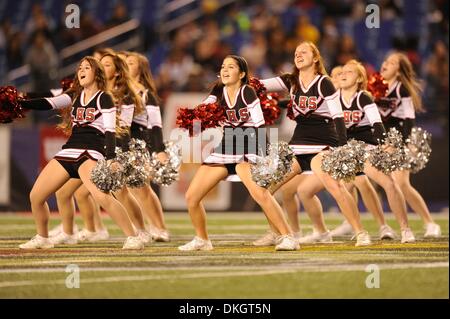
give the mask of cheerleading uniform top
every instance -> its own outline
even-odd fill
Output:
[[[339,100],[343,110],[345,124],[347,129],[347,138],[362,141],[368,144],[376,145],[383,140],[384,127],[376,104],[367,92],[361,90],[356,92],[351,98],[349,104],[345,101],[342,95],[342,90],[338,90],[339,94]]]
[[[41,98],[26,100],[20,102],[22,107],[29,109],[43,110],[60,109],[72,106],[71,113],[71,118],[73,126],[71,134],[66,143],[62,146],[62,150],[55,155],[55,159],[74,161],[85,155],[91,159],[96,160],[104,158],[111,159],[115,157],[115,149],[116,107],[111,96],[109,94],[99,90],[85,103],[84,100],[85,94],[84,90],[73,101],[71,96],[65,93],[55,97]]]
[[[148,89],[139,91],[139,94],[145,106],[145,111],[135,115],[133,118],[131,126],[131,137],[144,140],[150,153],[155,152],[162,152],[165,148],[163,141],[162,130],[162,121],[161,112],[156,98]]]
[[[265,85],[269,92],[276,91],[288,91],[290,94],[290,102],[288,105],[288,111],[297,123],[294,133],[289,143],[290,146],[296,155],[307,154],[316,154],[327,148],[346,144],[346,130],[344,122],[342,109],[338,98],[338,94],[329,77],[319,74],[313,79],[306,89],[300,81],[300,88],[294,91],[294,86],[291,81],[289,75],[286,74],[281,76],[260,81]]]
[[[410,94],[404,85],[400,81],[396,81],[390,85],[385,97],[377,101],[378,108],[382,118],[386,130],[388,130],[392,127],[396,128],[402,135],[404,140],[408,137],[415,124],[415,108]]]
[[[256,162],[257,157],[265,155],[265,134],[259,134],[258,128],[265,124],[263,113],[261,107],[260,102],[253,88],[247,85],[241,86],[237,92],[234,104],[231,103],[225,86],[216,85],[208,97],[203,104],[216,103],[225,110],[226,119],[223,125],[223,134],[221,142],[204,161],[205,164],[229,164],[238,163],[243,161],[252,162]]]

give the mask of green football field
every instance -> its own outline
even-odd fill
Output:
[[[112,236],[110,240],[102,243],[61,246],[48,250],[20,251],[17,246],[35,235],[34,222],[30,214],[0,214],[0,298],[272,298],[449,298],[448,214],[434,214],[443,231],[443,237],[439,239],[423,239],[423,224],[415,215],[410,214],[411,225],[418,241],[414,244],[400,244],[399,240],[382,242],[377,239],[377,228],[372,218],[364,213],[363,223],[374,239],[374,245],[369,247],[355,247],[349,236],[336,238],[334,243],[327,244],[303,245],[298,252],[276,252],[273,247],[253,247],[251,242],[265,232],[268,226],[262,213],[208,213],[208,227],[215,250],[208,252],[179,252],[176,247],[192,239],[193,230],[187,213],[166,213],[166,221],[172,235],[172,241],[168,243],[153,243],[142,251],[122,251],[123,235],[109,218],[105,216],[105,222]],[[327,214],[326,221],[330,230],[342,222],[341,215]],[[311,231],[311,225],[303,213],[301,219],[304,234]],[[398,227],[392,217],[388,217],[389,224],[398,231]],[[51,226],[58,224],[58,215],[52,215]],[[77,225],[81,227],[81,220],[77,218]]]

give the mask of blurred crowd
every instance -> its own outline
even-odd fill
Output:
[[[312,41],[319,46],[328,71],[334,66],[344,64],[351,59],[358,59],[365,63],[369,73],[376,71],[380,66],[365,59],[353,36],[342,31],[342,22],[365,20],[367,1],[333,0],[310,1],[306,0],[273,0],[258,1],[254,0],[236,1],[221,8],[216,0],[203,0],[200,7],[203,12],[200,18],[166,34],[160,34],[156,37],[143,37],[145,51],[152,63],[152,69],[162,98],[172,91],[205,91],[216,78],[223,59],[227,54],[239,54],[247,59],[252,75],[263,78],[275,76],[292,69],[293,53],[298,43],[303,40]],[[118,1],[109,20],[103,23],[88,13],[81,14],[80,29],[67,29],[64,24],[66,13],[57,21],[53,21],[38,4],[33,5],[31,15],[24,28],[15,29],[7,18],[0,24],[0,47],[5,49],[8,69],[14,69],[26,63],[31,67],[32,90],[41,91],[58,85],[58,68],[62,67],[57,53],[63,48],[96,34],[101,31],[129,20],[130,16],[126,4]],[[448,2],[443,0],[431,0],[426,18],[428,25],[427,48],[419,53],[418,38],[392,39],[392,49],[405,50],[424,82],[426,104],[428,110],[448,115]],[[395,0],[379,0],[383,20],[401,19],[404,8]],[[163,58],[152,62],[154,52],[159,52]],[[156,30],[151,30],[148,34],[154,34]]]

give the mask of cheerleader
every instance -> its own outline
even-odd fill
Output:
[[[48,231],[49,209],[46,201],[48,197],[62,186],[71,178],[79,178],[87,188],[94,198],[105,208],[127,237],[122,249],[143,249],[143,244],[135,232],[122,205],[113,196],[104,193],[97,189],[90,179],[90,174],[97,161],[105,156],[112,164],[113,168],[119,169],[117,163],[113,163],[115,142],[115,129],[116,109],[111,96],[106,92],[106,81],[103,67],[92,57],[85,57],[81,61],[77,71],[77,76],[72,90],[73,98],[68,94],[63,94],[56,97],[26,100],[21,102],[23,108],[42,110],[70,108],[70,118],[64,119],[69,126],[73,125],[72,132],[66,144],[45,167],[38,177],[30,193],[31,206],[37,228],[37,235],[26,243],[18,246],[22,249],[52,248],[54,244],[48,239]]]
[[[290,229],[284,218],[281,208],[270,192],[270,191],[259,186],[252,180],[249,162],[254,162],[258,156],[263,156],[261,137],[258,138],[258,128],[265,124],[259,100],[254,90],[247,84],[249,76],[247,62],[240,56],[230,55],[224,59],[220,72],[220,79],[213,89],[210,95],[204,103],[217,103],[225,109],[227,118],[223,128],[223,137],[221,142],[205,160],[196,173],[185,195],[189,212],[196,234],[193,240],[186,244],[178,247],[181,251],[204,250],[214,249],[208,237],[206,226],[206,213],[201,200],[207,195],[210,190],[229,175],[237,174],[255,201],[260,205],[270,222],[281,235],[279,243],[275,250],[299,250],[298,242],[290,235]]]
[[[382,116],[386,131],[393,127],[400,131],[404,139],[408,137],[412,128],[415,124],[415,113],[424,111],[420,96],[421,90],[411,63],[405,54],[397,52],[391,54],[383,61],[380,72],[382,76],[388,83],[389,87],[385,98],[381,99],[378,104],[379,111]],[[410,173],[408,169],[402,169],[392,173],[392,176],[399,186],[408,204],[422,219],[425,225],[425,232],[424,237],[441,237],[441,232],[440,226],[434,222],[427,206],[424,200],[417,190],[410,183]]]
[[[310,42],[302,42],[297,46],[294,57],[295,66],[292,73],[261,81],[269,91],[289,91],[291,99],[291,105],[288,109],[288,113],[297,123],[290,145],[296,156],[293,167],[293,172],[286,178],[286,182],[294,176],[302,172],[313,171],[313,175],[302,174],[301,183],[308,184],[311,178],[316,178],[320,180],[327,190],[336,200],[342,212],[355,231],[356,235],[356,246],[371,245],[370,235],[361,225],[358,209],[354,200],[343,183],[335,180],[330,176],[322,171],[321,164],[323,152],[332,147],[346,144],[346,129],[342,109],[339,103],[337,91],[325,71],[320,53],[316,46]],[[331,240],[328,229],[321,229],[322,233],[327,234],[327,240]],[[309,190],[312,192],[317,193],[314,188]],[[272,190],[277,190],[279,185]]]
[[[150,154],[156,151],[158,159],[162,162],[168,161],[168,157],[164,151],[165,147],[163,142],[161,114],[159,104],[159,100],[148,60],[144,55],[133,52],[126,52],[126,59],[131,77],[133,78],[136,84],[136,90],[140,96],[145,106],[146,111],[134,116],[131,127],[131,134],[132,138],[141,139],[145,141]],[[150,223],[150,233],[155,241],[164,242],[170,241],[170,235],[166,228],[161,204],[157,196],[149,184],[139,188],[131,188],[130,190],[139,202],[145,213]]]
[[[383,140],[384,128],[377,108],[371,97],[365,90],[367,86],[367,78],[365,69],[362,64],[352,59],[343,68],[343,72],[340,81],[339,99],[344,112],[344,118],[347,129],[347,138],[365,142],[372,148]],[[380,239],[394,239],[395,235],[391,227],[386,224],[378,195],[367,177],[379,184],[386,192],[389,204],[401,228],[401,243],[415,243],[415,238],[408,224],[405,200],[398,186],[392,178],[377,170],[367,160],[365,164],[364,173],[358,173],[353,184],[357,187],[368,210],[372,212],[379,225],[379,231]],[[304,206],[314,205],[315,201],[311,198],[314,194],[308,193],[307,189],[313,187],[317,190],[322,186],[318,180],[315,187],[311,183],[306,187],[299,186],[298,191]],[[321,241],[323,235],[317,232],[299,239],[299,243],[309,243]],[[313,221],[322,219],[317,217],[313,217],[311,213],[322,214],[321,207],[307,211]],[[323,224],[315,225],[317,229],[323,227]]]

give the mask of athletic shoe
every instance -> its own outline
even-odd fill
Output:
[[[54,245],[65,244],[72,245],[77,244],[77,236],[75,235],[71,235],[67,234],[63,231],[57,235],[49,238],[50,242],[54,244]]]
[[[336,228],[331,231],[330,234],[333,237],[341,236],[350,235],[354,234],[353,228],[347,220],[346,219],[343,223]]]
[[[170,240],[170,236],[168,231],[163,229],[161,229],[154,227],[150,227],[150,231],[149,232],[151,235],[154,241],[159,242],[169,242]]]
[[[410,228],[406,228],[401,231],[401,243],[413,243],[415,242],[415,238],[413,233]]]
[[[272,246],[277,244],[277,239],[280,235],[276,233],[271,230],[269,230],[264,236],[254,241],[253,244],[255,246]]]
[[[139,250],[144,249],[144,244],[141,239],[137,236],[128,236],[124,244],[122,249],[127,250]]]
[[[193,240],[186,244],[178,247],[179,250],[184,251],[208,250],[212,250],[213,248],[212,244],[210,240],[206,240],[199,237],[195,236]]]
[[[19,246],[20,249],[49,249],[54,247],[54,244],[47,238],[41,236],[37,234],[32,239],[25,243],[20,245]]]
[[[321,233],[314,231],[313,233],[305,236],[298,239],[299,244],[310,243],[328,243],[333,242],[333,241],[330,230],[323,233]]]
[[[441,226],[435,223],[427,223],[426,226],[426,231],[424,235],[425,238],[437,238],[441,237]]]
[[[62,223],[60,223],[49,231],[49,237],[54,237],[63,231],[63,227]],[[77,224],[74,224],[73,227],[73,232],[74,234],[78,233],[78,228]]]
[[[77,238],[79,242],[95,242],[96,240],[97,232],[92,232],[86,229],[82,229],[81,231],[77,233]]]
[[[149,232],[142,230],[137,232],[137,235],[145,245],[146,244],[152,243],[153,239],[152,240],[152,236]]]
[[[96,235],[94,237],[95,241],[103,241],[108,240],[110,236],[108,230],[105,228],[102,229],[97,231],[96,230]]]
[[[356,242],[355,246],[365,246],[370,245],[372,244],[369,233],[367,231],[363,230],[364,231],[361,231],[352,238],[356,237]]]
[[[379,236],[380,240],[382,240],[387,239],[392,240],[396,238],[396,236],[395,232],[389,225],[385,224],[386,225],[382,225],[379,230]]]
[[[275,250],[278,251],[288,251],[299,250],[300,248],[298,241],[293,236],[289,235],[283,235],[281,236],[280,237],[280,242],[279,244],[275,246]]]

